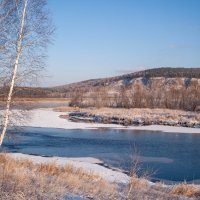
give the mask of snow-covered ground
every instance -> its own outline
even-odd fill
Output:
[[[45,128],[53,128],[74,129],[89,129],[94,128],[92,129],[104,127],[109,128],[125,129],[142,130],[160,131],[164,132],[175,133],[200,133],[200,128],[193,128],[181,127],[167,126],[159,125],[141,126],[137,126],[139,127],[133,126],[125,127],[120,125],[108,124],[87,123],[73,122],[67,120],[59,117],[61,115],[66,115],[66,112],[56,112],[51,109],[37,109],[29,111],[30,119],[26,121],[22,124],[17,124],[20,126],[42,127]]]
[[[68,164],[78,169],[80,168],[89,173],[93,173],[100,176],[101,177],[109,182],[114,183],[121,183],[125,184],[129,182],[130,177],[123,173],[119,171],[112,170],[98,164],[102,164],[103,163],[99,160],[94,158],[87,157],[83,158],[73,158],[53,157],[45,157],[29,155],[18,153],[9,153],[10,156],[15,159],[26,159],[31,160],[34,164],[49,163],[55,162],[58,166],[64,166]]]

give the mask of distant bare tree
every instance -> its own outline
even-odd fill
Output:
[[[0,0],[0,57],[1,61],[0,66],[2,70],[0,71],[2,83],[9,86],[6,103],[6,107],[3,118],[2,125],[2,131],[0,137],[0,145],[2,145],[7,129],[9,123],[10,109],[12,98],[14,92],[15,86],[24,85],[37,79],[38,75],[45,66],[46,51],[47,45],[50,41],[53,30],[49,16],[48,10],[46,8],[47,0]]]
[[[73,106],[76,107],[74,106],[82,107],[83,101],[83,93],[81,91],[77,90],[75,91],[71,94],[70,99],[69,106]]]

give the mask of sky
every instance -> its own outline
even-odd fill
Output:
[[[200,67],[200,0],[56,0],[48,0],[48,6],[52,14],[52,18],[56,28],[53,44],[49,49],[49,55],[47,65],[47,78],[43,80],[42,85],[49,86],[61,85],[88,79],[108,77],[132,72],[149,68],[160,67]]]

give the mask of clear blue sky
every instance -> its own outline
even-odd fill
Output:
[[[93,78],[108,77],[146,68],[170,66],[173,67],[200,67],[200,0],[56,0],[48,0],[50,9],[53,15],[53,19],[56,29],[54,45],[49,48],[48,71],[49,78],[42,84],[47,85],[59,85]]]

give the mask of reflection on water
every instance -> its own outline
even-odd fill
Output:
[[[101,159],[107,164],[113,167],[117,167],[127,171],[130,171],[133,161],[139,160],[142,171],[147,170],[154,171],[153,178],[174,181],[178,181],[200,179],[200,135],[194,134],[161,133],[154,131],[147,131],[119,130],[109,129],[87,130],[72,130],[37,128],[26,128],[17,135],[14,141],[6,141],[3,148],[7,151],[41,155],[48,156],[79,157],[93,157]]]

